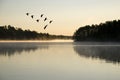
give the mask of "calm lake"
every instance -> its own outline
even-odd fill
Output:
[[[100,43],[95,42],[89,43],[91,42],[61,42],[57,41],[59,42],[0,42],[0,80],[120,80],[120,43],[110,43],[98,42]]]

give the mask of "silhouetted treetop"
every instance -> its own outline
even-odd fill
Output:
[[[120,41],[120,20],[114,20],[112,21],[106,21],[105,23],[101,23],[98,25],[91,24],[93,25],[88,25],[81,27],[77,30],[76,31],[73,36],[73,39],[76,41]]]
[[[59,35],[55,36],[57,35],[51,35],[48,33],[39,33],[35,31],[31,31],[28,29],[29,30],[24,30],[20,28],[16,28],[10,25],[6,26],[0,26],[0,39],[3,40],[32,40],[30,39],[34,40],[32,39],[37,40],[41,40],[56,39],[69,39],[72,37],[70,36],[64,36],[62,35],[63,36]]]

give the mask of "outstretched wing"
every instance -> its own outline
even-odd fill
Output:
[[[29,14],[30,13],[26,13],[27,17]]]
[[[47,29],[45,28],[49,25],[45,25],[44,29]]]
[[[41,18],[42,18],[44,14],[41,14]]]
[[[43,20],[46,21],[48,19],[46,18]]]
[[[48,24],[50,24],[54,21],[52,20],[48,22],[50,23]]]
[[[31,18],[35,17],[33,16],[35,15],[31,15]]]
[[[39,19],[35,20],[38,22],[39,22]]]

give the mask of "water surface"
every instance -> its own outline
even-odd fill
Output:
[[[120,60],[120,47],[119,43],[89,43],[67,42],[1,42],[0,45],[0,80],[120,80],[120,64],[119,66]]]

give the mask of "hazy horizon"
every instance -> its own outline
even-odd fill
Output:
[[[74,32],[80,27],[85,25],[98,24],[102,22],[113,20],[116,20],[120,18],[119,13],[120,15],[120,10],[119,12],[120,6],[120,0],[0,0],[0,12],[1,10],[0,17],[0,25],[11,25],[15,27],[19,27],[23,29],[27,29],[34,30],[38,32],[42,32],[59,35],[73,35]],[[49,21],[44,22],[42,18],[38,24],[35,20],[39,18],[41,14],[46,14],[43,16],[48,17],[49,20],[53,20],[53,23],[48,26],[46,30],[43,29],[43,28],[48,22]],[[27,11],[28,12],[34,15],[35,15],[35,19],[33,21],[30,17],[26,16]]]

